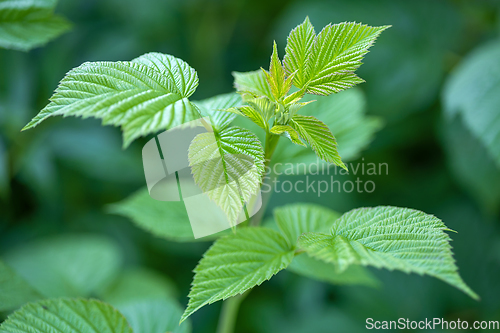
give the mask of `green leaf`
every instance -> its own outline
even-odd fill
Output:
[[[9,157],[7,153],[7,150],[3,141],[0,137],[0,199],[6,200],[7,196],[10,191],[9,161]]]
[[[293,30],[288,37],[285,58],[285,66],[288,76],[297,71],[294,83],[299,89],[306,88],[307,93],[322,95],[326,96],[349,88],[364,81],[353,73],[361,66],[361,61],[380,33],[390,26],[372,27],[358,23],[342,23],[333,25],[329,24],[315,37],[314,30],[308,18],[304,22]]]
[[[271,229],[260,227],[239,229],[237,233],[218,239],[206,253],[195,269],[195,276],[189,296],[189,304],[183,315],[181,320],[184,320],[197,310],[205,305],[234,296],[241,294],[255,286],[259,285],[287,267],[293,259],[294,252],[282,235]]]
[[[177,296],[174,283],[162,275],[154,271],[142,268],[133,268],[120,273],[120,276],[110,285],[106,289],[100,296],[104,301],[114,305],[140,300],[158,298],[160,299],[173,298]]]
[[[250,106],[247,105],[236,108],[230,108],[225,111],[240,115],[249,119],[263,129],[267,131],[269,126],[268,122],[265,120],[260,111]]]
[[[267,132],[269,131],[269,121],[274,115],[276,107],[276,103],[272,102],[266,97],[261,97],[257,98],[249,98],[245,101],[249,104],[240,107],[236,107],[230,108],[224,111],[235,113],[244,117],[248,118],[256,124]]]
[[[291,75],[292,73],[296,73],[293,82],[297,87],[302,87],[306,86],[309,76],[308,72],[310,65],[308,61],[312,53],[316,35],[314,29],[307,16],[303,23],[299,25],[290,32],[285,50],[284,64],[287,75]]]
[[[283,66],[279,60],[276,42],[274,42],[273,47],[273,52],[271,58],[269,73],[263,70],[266,76],[267,81],[270,87],[275,100],[279,101],[287,94],[291,87],[293,78],[293,74],[285,80],[285,74]]]
[[[233,72],[234,81],[234,85],[238,92],[242,94],[244,100],[246,100],[246,95],[250,95],[249,99],[250,98],[255,98],[259,97],[264,96],[272,100],[274,99],[271,89],[267,81],[265,73],[261,70],[254,71],[242,73],[240,72]]]
[[[235,225],[242,211],[244,203],[248,202],[258,192],[264,169],[264,152],[259,140],[254,134],[247,130],[237,127],[232,127],[216,133],[207,132],[197,135],[193,140],[189,148],[188,157],[194,179],[196,183],[208,197],[212,200],[224,211],[231,225]]]
[[[475,50],[460,64],[449,78],[446,84],[443,96],[443,103],[446,111],[450,117],[460,113],[464,123],[472,133],[484,146],[500,170],[500,92],[500,65],[498,60],[500,56],[500,42],[496,41],[482,46]]]
[[[219,131],[228,127],[236,116],[230,113],[222,111],[223,110],[239,106],[242,104],[241,96],[235,93],[228,93],[219,95],[200,101],[192,101],[200,110],[202,115],[210,117],[211,123],[214,128]]]
[[[108,304],[96,300],[70,299],[55,299],[28,304],[11,315],[0,327],[1,333],[51,333],[55,332],[76,333],[133,333],[124,316]]]
[[[477,204],[488,214],[494,215],[498,213],[500,206],[500,173],[498,168],[490,153],[481,141],[475,136],[470,131],[463,123],[461,117],[457,117],[441,123],[441,133],[443,133],[443,141],[445,150],[447,154],[448,166],[457,183],[474,198]]]
[[[295,115],[291,120],[289,124],[291,127],[297,131],[301,138],[307,142],[315,152],[318,157],[327,162],[333,163],[347,170],[337,151],[337,144],[335,138],[326,124],[325,124],[316,118],[312,116]]]
[[[179,321],[183,312],[181,306],[175,301],[171,299],[147,299],[116,305],[116,308],[124,315],[134,332],[147,333],[162,333],[166,332],[179,333],[187,333],[191,332],[191,325],[190,321],[186,321],[179,325]]]
[[[152,198],[149,194],[147,188],[143,188],[124,200],[107,206],[107,212],[123,216],[129,218],[139,227],[159,237],[175,241],[193,241],[194,237],[184,203],[180,201],[159,201]]]
[[[148,53],[129,62],[101,62],[85,63],[67,73],[51,98],[51,103],[44,108],[23,130],[34,127],[47,118],[55,115],[90,117],[102,119],[104,125],[120,126],[123,132],[124,147],[126,147],[136,138],[167,129],[172,128],[200,117],[199,109],[187,99],[194,93],[198,83],[196,71],[183,61],[170,55],[166,55],[158,53]]]
[[[34,1],[12,0],[4,0],[0,2],[0,47],[18,50],[27,51],[35,47],[41,46],[70,29],[71,25],[67,20],[53,13],[57,1],[53,0],[38,0]]]
[[[343,22],[347,20],[369,23],[393,23],[397,28],[385,31],[363,61],[362,70],[359,75],[368,82],[362,85],[368,99],[371,114],[383,116],[386,121],[392,123],[398,122],[410,114],[432,108],[441,89],[442,84],[449,71],[449,63],[442,60],[447,58],[449,50],[457,50],[463,41],[463,31],[467,31],[467,23],[461,19],[463,11],[452,3],[445,1],[386,1],[382,4],[378,1],[363,0],[355,2],[351,0],[336,0],[334,1],[315,1],[313,6],[307,2],[295,2],[286,12],[287,24],[277,24],[271,35],[278,36],[289,32],[290,22],[302,23],[306,12],[310,16],[316,28],[320,29],[330,22]],[[401,22],[403,15],[405,23],[414,22],[402,28]],[[340,139],[334,129],[331,128],[339,143]],[[494,7],[490,7],[492,12],[496,12]],[[344,160],[344,155],[340,152]]]
[[[302,276],[321,281],[337,285],[362,285],[372,287],[376,287],[380,286],[380,282],[369,270],[362,266],[356,265],[351,265],[344,271],[339,273],[337,269],[331,264],[310,257],[304,253],[294,257],[291,264],[287,268],[287,270]]]
[[[107,206],[107,212],[123,216],[129,218],[139,227],[157,236],[168,240],[180,242],[190,242],[195,240],[184,202],[180,201],[159,201],[152,198],[149,194],[147,188],[143,188],[124,200]],[[200,240],[208,240],[215,239],[226,232],[222,232],[199,239]],[[177,183],[171,185],[177,187]],[[208,219],[206,223],[211,223]],[[188,182],[185,186],[189,186]]]
[[[191,323],[188,321],[179,326],[179,321],[182,314],[183,310],[176,300],[177,294],[174,284],[163,275],[151,270],[140,268],[135,268],[124,272],[100,297],[105,301],[109,303],[119,310],[127,320],[134,332],[149,333],[158,333],[169,332],[184,333],[191,332]]]
[[[353,88],[338,94],[334,94],[326,97],[315,96],[315,102],[309,104],[300,110],[302,115],[316,116],[328,126],[332,131],[338,143],[338,150],[343,160],[352,160],[359,157],[361,150],[365,148],[373,139],[375,132],[381,128],[382,124],[382,118],[366,115],[366,103],[363,92],[358,88]]]
[[[118,272],[122,259],[118,247],[108,239],[100,236],[70,236],[66,235],[39,241],[11,251],[5,254],[3,258],[9,266],[38,292],[45,297],[86,297],[99,291],[114,279]]]
[[[295,246],[300,235],[307,232],[326,232],[331,228],[333,224],[340,216],[340,214],[323,206],[312,204],[298,203],[300,204],[290,204],[276,208],[273,212],[275,220],[280,230],[291,245]]]
[[[306,145],[301,141],[297,132],[291,127],[287,125],[276,125],[271,128],[270,132],[277,135],[282,135],[286,136],[289,140],[295,144],[306,147]]]
[[[273,213],[276,224],[291,246],[295,246],[300,235],[309,232],[327,232],[331,228],[333,224],[340,216],[340,214],[322,206],[314,204],[300,204],[291,204],[276,208]],[[294,257],[293,261],[287,269],[297,274],[314,279],[335,284],[358,284],[372,286],[378,286],[378,281],[369,271],[362,267],[358,266],[352,266],[343,272],[339,273],[335,266],[310,257],[306,254],[301,254]]]
[[[379,207],[355,209],[345,214],[334,223],[330,233],[305,233],[299,239],[299,247],[305,250],[307,254],[315,258],[335,265],[339,273],[345,270],[351,265],[372,266],[392,270],[396,269],[408,273],[412,272],[422,275],[426,274],[440,279],[456,287],[475,299],[479,298],[463,281],[458,273],[449,243],[450,237],[443,231],[448,230],[441,220],[435,217],[413,209],[384,206]]]
[[[0,262],[0,311],[5,311],[14,309],[28,302],[34,301],[44,297],[31,286],[11,268],[1,261]]]
[[[329,96],[314,96],[316,101],[307,105],[300,110],[301,114],[307,116],[315,116],[325,123],[331,130],[338,143],[338,152],[343,161],[350,161],[359,157],[362,150],[372,141],[374,134],[382,125],[380,118],[365,115],[366,109],[366,102],[363,92],[358,88],[353,88],[338,94],[333,94]],[[281,140],[273,157],[273,163],[281,163],[282,166],[286,163],[295,163],[316,164],[318,159],[316,155],[313,151],[296,146],[285,140]],[[313,97],[309,95],[303,99],[309,100]]]

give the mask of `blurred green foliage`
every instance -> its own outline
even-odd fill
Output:
[[[391,205],[412,207],[436,215],[459,234],[453,235],[455,256],[463,278],[483,299],[478,303],[444,283],[427,277],[375,270],[370,270],[381,282],[380,287],[330,285],[284,271],[253,291],[242,305],[237,322],[239,333],[260,332],[363,332],[366,318],[381,320],[444,318],[448,320],[500,320],[500,171],[498,161],[500,129],[500,93],[498,59],[478,77],[476,70],[466,70],[479,52],[484,52],[500,38],[500,6],[496,0],[423,0],[417,1],[323,0],[282,2],[214,0],[161,1],[105,0],[72,1],[62,0],[56,11],[73,22],[73,30],[45,46],[27,53],[0,49],[0,256],[22,273],[25,261],[43,260],[44,251],[29,248],[48,242],[75,242],[69,235],[93,235],[111,240],[109,272],[93,276],[96,288],[107,279],[111,289],[104,294],[91,289],[90,278],[69,287],[75,295],[107,295],[112,303],[128,295],[111,293],[139,280],[155,280],[137,290],[176,298],[185,306],[193,269],[210,242],[176,243],[157,238],[138,228],[128,219],[106,213],[105,206],[124,199],[144,185],[140,148],[147,140],[138,140],[126,150],[121,150],[121,133],[117,128],[101,127],[98,120],[65,119],[53,118],[31,131],[20,133],[20,129],[42,108],[66,72],[86,61],[109,60],[128,60],[150,51],[169,53],[183,59],[198,71],[201,85],[192,99],[200,99],[233,90],[231,71],[247,71],[267,66],[273,39],[277,42],[282,54],[287,32],[307,15],[319,27],[331,22],[355,21],[373,25],[392,24],[367,57],[358,74],[368,82],[361,85],[369,114],[381,118],[386,125],[375,136],[374,142],[353,163],[388,163],[388,175],[336,175],[339,180],[373,180],[377,187],[373,193],[328,193],[318,198],[317,194],[275,193],[265,215],[275,207],[292,202],[316,202],[341,212],[360,206]],[[192,317],[194,333],[214,332],[221,305],[217,304],[202,309]],[[453,95],[454,80],[477,82]],[[24,271],[25,278],[51,278],[41,269],[35,272]],[[309,175],[311,180],[329,179],[329,175]],[[122,312],[137,313],[123,301]],[[299,176],[282,176],[283,180],[297,180]],[[148,313],[147,305],[134,305]],[[122,272],[147,270],[147,274]],[[165,309],[176,308],[170,304],[160,304]],[[487,81],[489,96],[482,86]],[[477,125],[489,125],[487,132]]]

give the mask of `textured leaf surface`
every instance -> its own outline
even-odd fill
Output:
[[[480,141],[484,145],[500,170],[500,64],[498,60],[500,56],[500,42],[495,42],[483,46],[476,50],[463,61],[448,80],[443,97],[444,106],[449,115],[453,116],[458,113],[462,116],[464,123],[468,128]]]
[[[270,131],[271,133],[279,135],[284,134],[289,140],[295,144],[302,146],[306,146],[300,139],[298,134],[296,130],[295,130],[291,127],[287,125],[276,125],[272,127]]]
[[[297,131],[301,138],[305,140],[311,147],[314,150],[318,157],[327,162],[333,163],[345,169],[347,169],[340,157],[337,151],[337,143],[328,126],[316,118],[312,116],[295,115],[291,120],[289,124],[293,129]]]
[[[298,238],[302,233],[311,232],[326,232],[331,229],[332,225],[340,216],[340,214],[321,205],[300,203],[301,204],[291,204],[279,207],[274,210],[274,218],[279,228],[291,245],[296,245]]]
[[[302,276],[321,281],[337,285],[363,285],[372,287],[376,287],[380,286],[380,281],[376,279],[370,271],[363,266],[355,265],[351,265],[344,271],[340,273],[338,271],[333,265],[311,257],[306,254],[299,254],[301,255],[295,256],[287,270]]]
[[[279,207],[274,210],[274,219],[279,229],[285,236],[290,245],[295,246],[300,235],[309,232],[326,232],[331,229],[332,225],[340,216],[340,214],[323,206],[312,204],[299,203]],[[351,266],[345,271],[339,273],[335,266],[330,263],[326,263],[311,257],[306,254],[295,256],[287,270],[306,277],[334,284],[358,284],[370,286],[376,286],[380,283],[368,270],[360,266]]]
[[[190,145],[188,156],[192,172],[196,183],[210,199],[214,201],[226,214],[230,223],[235,224],[243,208],[243,204],[249,201],[251,197],[257,193],[264,170],[264,153],[259,140],[254,134],[247,130],[237,127],[231,127],[217,133],[203,133],[196,136]]]
[[[307,116],[315,116],[325,123],[331,130],[338,143],[338,152],[343,161],[350,161],[359,157],[362,150],[372,141],[374,134],[381,126],[381,122],[379,118],[365,115],[366,105],[364,94],[359,88],[353,88],[338,94],[334,94],[325,97],[321,96],[314,96],[315,102],[311,103],[300,109],[301,114]],[[316,163],[318,158],[314,152],[309,149],[304,149],[285,140],[280,140],[279,144],[273,157],[273,162],[278,163]],[[309,96],[305,96],[305,100],[310,100]]]
[[[14,309],[28,302],[34,301],[42,298],[42,295],[38,292],[11,268],[1,261],[0,262],[0,311],[5,311]]]
[[[106,238],[98,236],[62,236],[55,238],[51,238],[21,247],[5,254],[4,259],[7,264],[43,296],[50,297],[85,297],[100,290],[117,275],[121,262],[120,252],[117,246]]]
[[[239,229],[236,234],[226,236],[218,239],[206,253],[196,268],[188,306],[183,315],[182,321],[203,306],[221,300],[243,293],[247,290],[269,279],[281,270],[287,268],[293,257],[293,250],[282,235],[271,229],[260,227]]]
[[[0,2],[0,47],[11,49],[27,51],[35,47],[40,46],[57,37],[68,30],[70,26],[69,22],[65,19],[53,13],[57,1],[53,0],[4,0]]]
[[[88,300],[56,299],[27,304],[10,316],[0,327],[0,332],[5,333],[52,333],[56,332],[73,333],[133,333],[124,316],[111,306],[96,300]]]
[[[293,78],[291,77],[285,80],[285,72],[282,64],[280,60],[279,60],[276,42],[274,42],[273,47],[273,51],[270,64],[269,72],[265,72],[267,81],[270,87],[275,100],[280,100],[287,94],[291,87]]]
[[[461,10],[452,3],[440,1],[384,1],[361,0],[357,1],[347,0],[337,0],[333,1],[295,2],[287,8],[286,20],[280,20],[273,32],[273,36],[281,36],[289,31],[289,27],[304,20],[306,12],[310,16],[317,30],[330,22],[337,23],[352,20],[365,23],[394,24],[395,28],[384,31],[363,62],[359,75],[368,82],[362,85],[367,95],[371,114],[383,116],[388,122],[398,121],[412,113],[432,107],[439,92],[444,78],[448,72],[447,63],[443,60],[450,50],[457,49],[464,39],[462,32],[468,30],[462,18]],[[405,29],[399,24],[400,20],[404,20]],[[339,143],[340,139],[335,131],[331,128]]]
[[[479,298],[463,281],[459,275],[449,244],[450,238],[444,231],[448,230],[441,220],[435,217],[413,209],[382,206],[380,207],[355,209],[345,214],[334,223],[330,233],[305,233],[299,239],[298,245],[311,256],[315,258],[335,265],[340,273],[353,264],[373,266],[379,268],[396,269],[408,273],[426,274],[440,279],[458,288],[473,298]]]
[[[201,101],[196,101],[192,102],[200,109],[202,116],[209,116],[212,124],[217,130],[221,130],[226,128],[230,125],[232,121],[237,115],[219,110],[223,110],[239,106],[242,104],[241,96],[236,93],[229,93],[215,96]]]
[[[264,96],[273,101],[273,95],[270,87],[267,81],[265,73],[260,69],[255,71],[240,73],[242,72],[233,72],[234,82],[235,87],[239,93],[240,93],[245,97],[246,94],[249,94],[251,98],[262,96]]]
[[[316,35],[313,27],[308,17],[306,17],[305,21],[291,31],[288,37],[285,52],[284,63],[287,74],[296,73],[294,80],[294,84],[298,87],[302,87],[306,85],[309,77],[309,69],[310,65],[308,60],[310,57],[314,46]]]
[[[306,88],[308,93],[323,95],[327,95],[347,89],[363,81],[353,72],[361,66],[361,61],[381,32],[389,26],[373,27],[352,22],[328,25],[315,37],[314,29],[307,17],[304,22],[293,30],[289,35],[284,62],[288,76],[297,71],[294,83],[299,89]]]
[[[88,62],[68,72],[59,85],[51,99],[51,103],[44,108],[24,129],[32,128],[47,118],[55,115],[90,117],[102,119],[104,125],[120,126],[123,132],[124,146],[128,146],[136,138],[177,126],[200,117],[199,109],[187,99],[194,93],[198,83],[196,71],[183,61],[172,56],[158,53],[148,53],[129,62]]]

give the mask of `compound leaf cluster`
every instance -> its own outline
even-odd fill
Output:
[[[346,169],[337,150],[337,142],[329,127],[312,115],[305,117],[297,112],[307,104],[300,101],[306,93],[326,96],[342,91],[364,81],[353,72],[361,66],[361,61],[376,39],[389,26],[373,27],[356,23],[343,23],[326,26],[317,36],[310,21],[307,17],[304,22],[293,29],[288,38],[283,63],[279,59],[276,42],[274,44],[269,69],[245,73],[233,73],[235,80],[235,87],[242,96],[247,105],[227,110],[248,118],[266,131],[268,135],[283,135],[296,145],[305,146],[304,141],[308,144],[320,159]],[[257,99],[265,100],[272,110],[264,109],[253,102]],[[275,117],[272,126],[268,123]],[[297,90],[292,90],[292,82]]]

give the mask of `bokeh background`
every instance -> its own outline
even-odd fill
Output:
[[[129,60],[152,50],[181,57],[199,72],[200,85],[193,99],[201,99],[232,90],[232,71],[247,71],[267,67],[273,40],[277,41],[282,56],[288,32],[308,15],[317,29],[330,22],[355,21],[373,25],[393,25],[379,39],[365,59],[358,74],[368,82],[359,85],[365,96],[368,114],[380,117],[384,124],[369,147],[354,162],[389,163],[389,175],[363,176],[377,184],[374,193],[335,193],[322,196],[279,193],[274,195],[265,215],[270,215],[273,207],[292,202],[318,202],[340,212],[362,206],[391,205],[415,208],[437,216],[458,233],[450,235],[462,278],[483,298],[478,303],[452,287],[432,278],[393,272],[372,270],[382,283],[378,288],[363,286],[337,286],[307,279],[286,271],[252,291],[240,309],[236,332],[241,333],[364,332],[366,317],[381,320],[440,318],[448,320],[500,320],[500,312],[500,18],[499,0],[420,0],[416,1],[328,0],[296,1],[174,0],[62,0],[56,11],[73,22],[73,30],[46,45],[26,53],[0,49],[0,255],[47,238],[68,235],[100,235],[116,245],[121,268],[128,269],[142,267],[168,281],[181,305],[185,305],[195,265],[210,242],[176,243],[156,237],[137,227],[126,218],[106,213],[106,205],[122,200],[144,185],[141,157],[141,139],[122,151],[120,129],[100,126],[100,121],[69,118],[51,118],[35,129],[25,132],[19,131],[46,103],[57,84],[67,71],[86,61],[111,60]],[[214,332],[220,309],[220,302],[202,309],[192,316],[193,331],[197,333]]]

